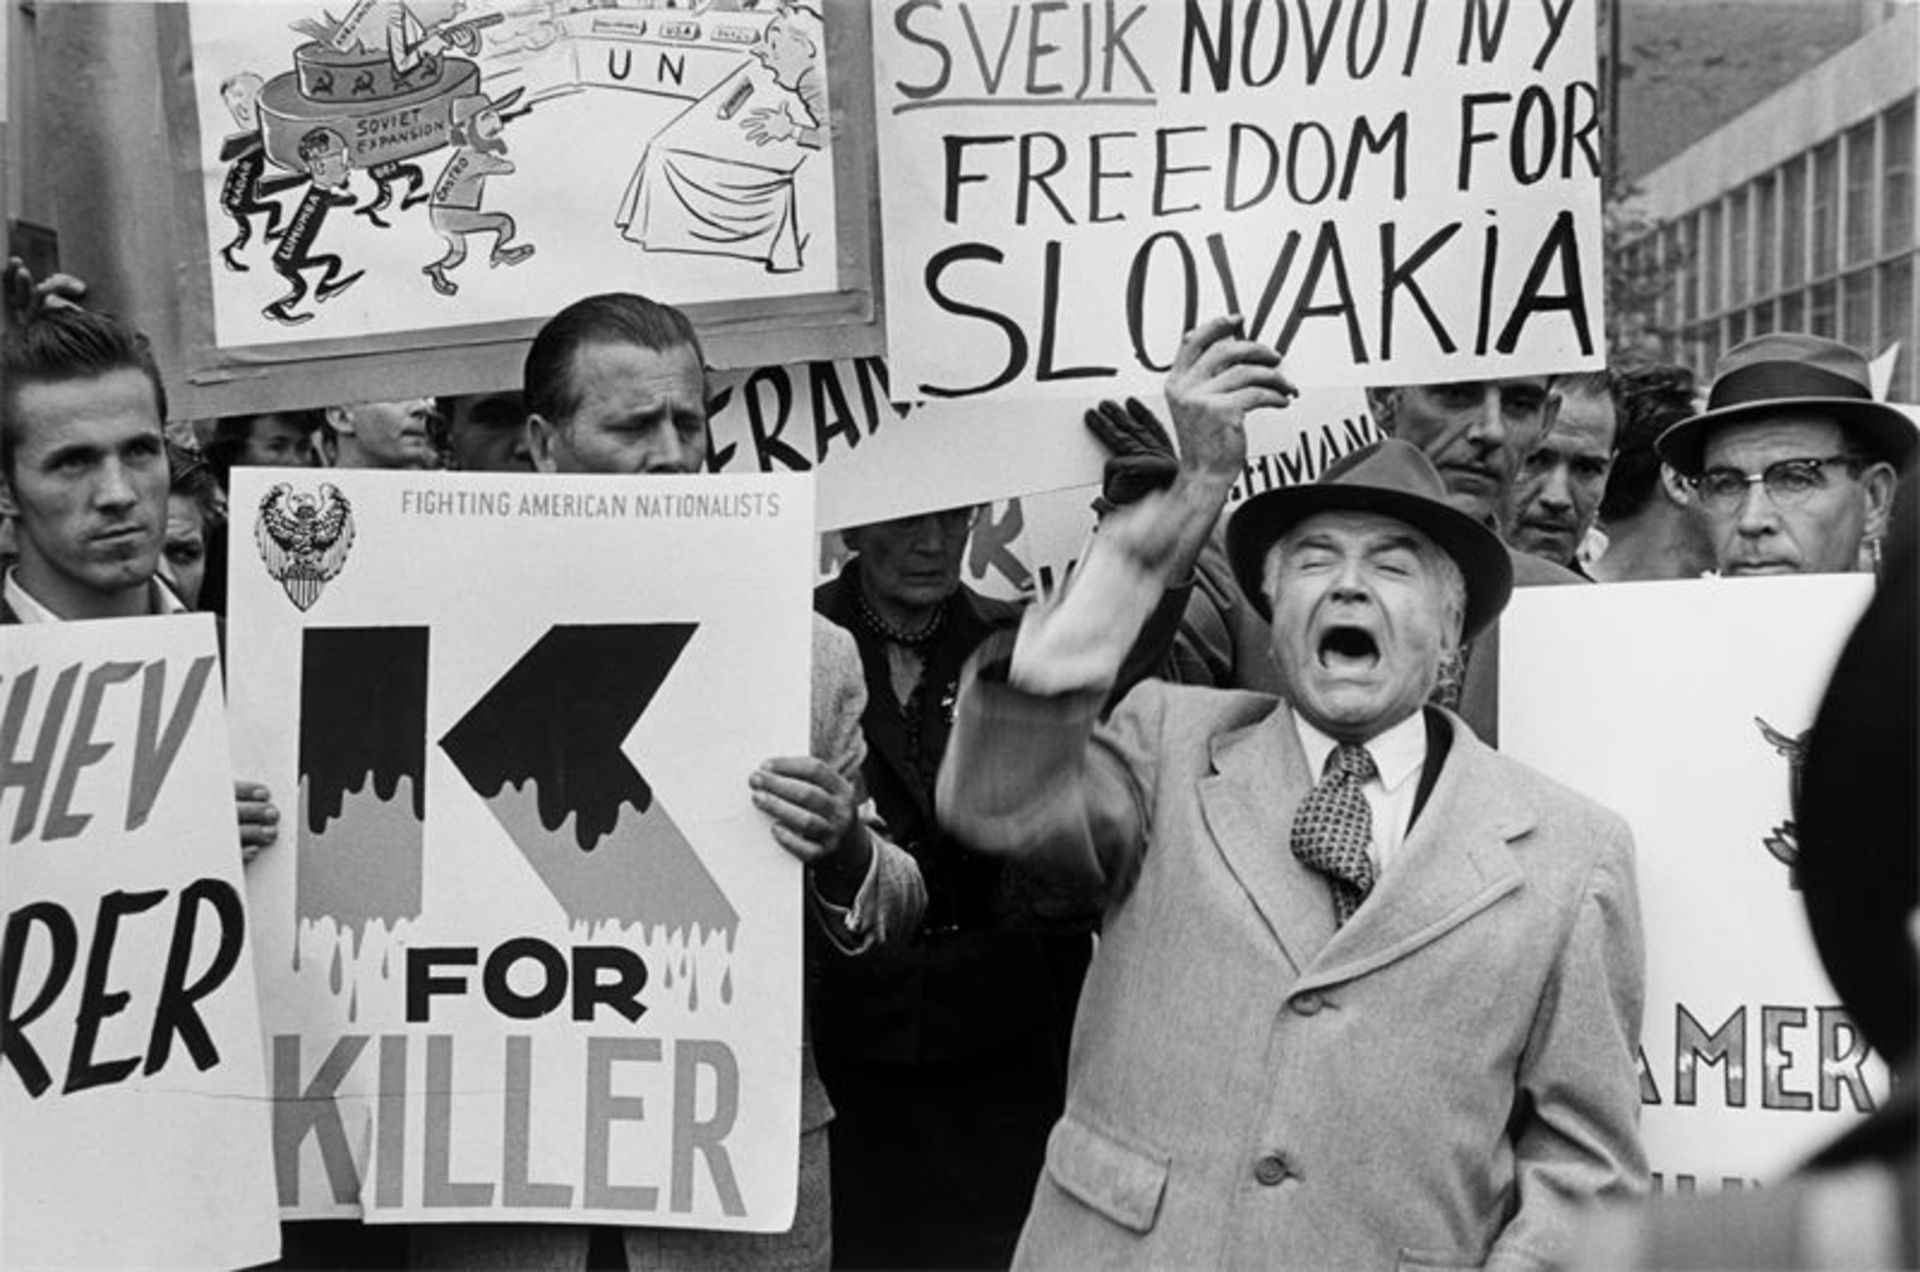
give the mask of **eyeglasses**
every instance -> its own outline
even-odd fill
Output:
[[[1828,465],[1844,464],[1855,477],[1866,462],[1858,456],[1841,454],[1822,458],[1791,458],[1774,462],[1758,474],[1749,474],[1730,467],[1709,468],[1691,481],[1706,511],[1723,515],[1735,512],[1741,507],[1751,486],[1762,483],[1770,500],[1778,507],[1791,507],[1802,503],[1828,485],[1825,469]]]

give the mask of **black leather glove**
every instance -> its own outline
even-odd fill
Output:
[[[1104,467],[1101,495],[1094,508],[1100,513],[1134,502],[1151,492],[1169,487],[1178,475],[1179,463],[1170,434],[1152,410],[1135,398],[1129,397],[1124,406],[1106,399],[1084,414],[1085,424],[1111,454]]]

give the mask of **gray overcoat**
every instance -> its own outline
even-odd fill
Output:
[[[1452,714],[1446,758],[1402,848],[1363,907],[1337,932],[1325,879],[1295,861],[1286,844],[1293,811],[1311,784],[1289,706],[1268,695],[1143,683],[1097,729],[1095,695],[1042,698],[1015,691],[985,658],[970,668],[938,793],[942,818],[978,847],[1047,862],[1105,897],[1105,925],[1075,1023],[1066,1114],[1053,1132],[1016,1262],[1023,1267],[1540,1267],[1565,1258],[1581,1206],[1642,1191],[1648,1174],[1638,1135],[1637,1041],[1643,1002],[1643,949],[1629,830],[1618,816],[1486,747]]]

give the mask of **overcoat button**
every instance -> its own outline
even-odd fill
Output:
[[[1284,1159],[1277,1154],[1269,1154],[1258,1159],[1254,1168],[1254,1174],[1257,1182],[1264,1186],[1276,1186],[1288,1178],[1289,1172]]]
[[[1304,1016],[1311,1016],[1317,1014],[1325,1004],[1321,996],[1315,992],[1309,991],[1298,996],[1292,1000],[1292,1008],[1298,1014]]]

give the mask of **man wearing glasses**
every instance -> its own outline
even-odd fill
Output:
[[[1844,344],[1810,335],[1785,333],[1760,336],[1733,348],[1720,362],[1705,411],[1670,427],[1655,443],[1659,456],[1693,484],[1708,523],[1719,573],[1733,575],[1849,572],[1877,558],[1898,474],[1910,463],[1918,438],[1914,424],[1902,411],[1873,400],[1865,358]]]

